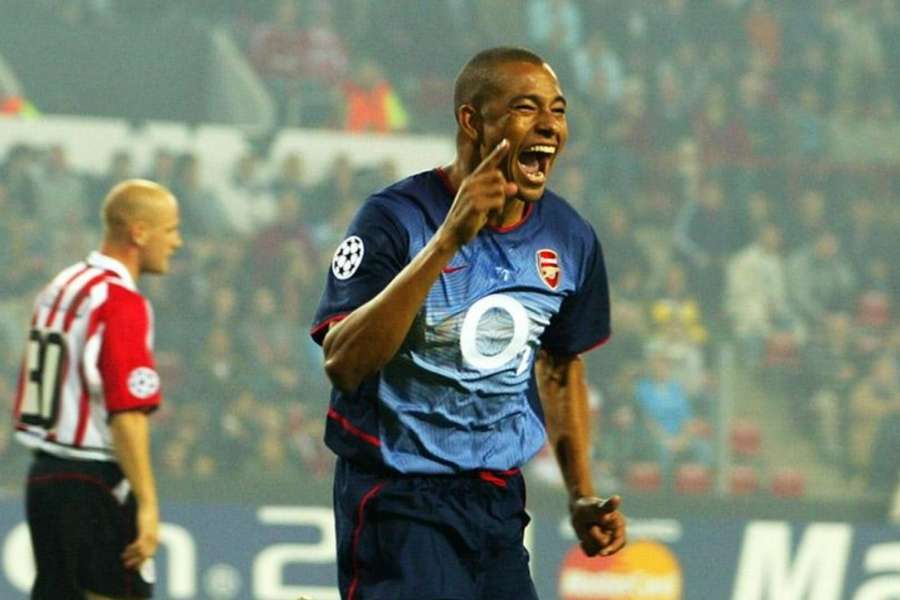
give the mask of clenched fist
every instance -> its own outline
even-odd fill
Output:
[[[624,515],[618,510],[622,500],[617,496],[608,499],[604,499],[593,496],[586,496],[573,501],[570,506],[571,522],[584,552],[589,556],[601,555],[606,556],[619,551],[626,543],[626,524]]]

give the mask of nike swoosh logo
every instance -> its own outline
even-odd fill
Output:
[[[449,266],[445,267],[442,269],[442,273],[449,274],[464,269],[468,265],[464,265],[460,266]]]

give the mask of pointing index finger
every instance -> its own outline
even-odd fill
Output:
[[[507,153],[510,145],[508,140],[504,138],[482,161],[475,170],[474,173],[480,173],[498,166],[501,160]]]
[[[621,503],[621,498],[617,496],[610,498],[588,497],[579,499],[576,504],[586,512],[582,513],[586,515],[588,519],[599,519],[605,516],[613,513],[617,510]]]

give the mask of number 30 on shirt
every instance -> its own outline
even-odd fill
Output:
[[[21,421],[26,424],[37,425],[49,430],[54,425],[58,414],[60,396],[67,358],[67,346],[63,334],[57,331],[43,331],[34,329],[30,332],[25,366],[26,372],[24,398],[21,414]]]

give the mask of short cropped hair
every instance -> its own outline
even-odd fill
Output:
[[[546,62],[539,56],[526,48],[502,46],[484,50],[478,53],[466,63],[456,78],[454,89],[454,113],[465,103],[479,108],[485,100],[498,92],[496,68],[500,65],[512,62],[524,62],[541,66]]]

